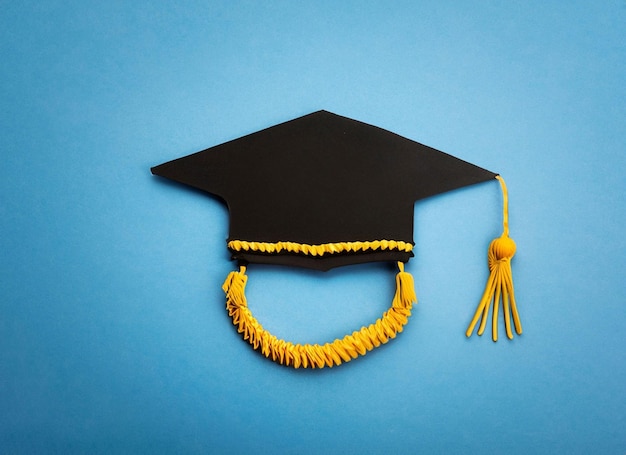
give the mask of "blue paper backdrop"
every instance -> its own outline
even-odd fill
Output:
[[[626,450],[626,287],[624,281],[626,256],[626,2],[521,2],[286,2],[104,2],[66,1],[4,2],[0,16],[0,268],[0,453],[588,453],[623,454]],[[232,267],[225,248],[227,211],[218,201],[150,176],[149,167],[322,108],[386,128],[503,174],[510,188],[511,234],[518,244],[513,273],[525,333],[512,341],[463,336],[487,277],[485,256],[488,242],[501,232],[500,193],[497,183],[477,186],[415,204],[416,257],[409,263],[420,301],[406,330],[393,342],[354,362],[325,371],[293,371],[263,359],[240,339],[225,312],[221,283]],[[249,271],[249,302],[256,315],[270,331],[296,342],[325,342],[375,320],[390,303],[394,271],[374,264],[320,273],[260,266]]]

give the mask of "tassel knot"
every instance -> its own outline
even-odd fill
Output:
[[[511,259],[514,255],[516,251],[516,244],[511,238],[506,235],[502,235],[502,236],[493,240],[490,245],[489,250],[489,257],[493,256],[497,260],[507,259]]]

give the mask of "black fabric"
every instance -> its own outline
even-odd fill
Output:
[[[288,241],[309,244],[318,244],[355,241],[398,240],[413,243],[413,217],[415,200],[496,178],[496,174],[429,147],[377,127],[324,111],[319,111],[160,165],[151,169],[154,174],[194,187],[218,196],[227,202],[230,217],[229,240],[268,242]],[[234,252],[233,258],[241,261],[271,263],[300,266],[323,270],[343,265],[382,260],[406,261],[412,254],[398,251],[351,253],[319,258],[302,256],[289,253],[274,254]]]

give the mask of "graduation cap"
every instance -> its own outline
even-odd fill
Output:
[[[240,269],[230,273],[223,286],[228,311],[239,331],[252,346],[273,360],[285,365],[318,368],[337,365],[357,357],[395,337],[407,322],[416,299],[412,275],[404,271],[404,265],[413,255],[413,217],[415,201],[462,187],[496,179],[500,180],[504,202],[504,229],[502,235],[490,244],[487,263],[491,272],[485,291],[466,333],[470,337],[480,318],[479,335],[484,331],[490,307],[493,306],[493,340],[497,341],[498,309],[502,300],[507,336],[512,339],[511,314],[518,335],[522,331],[514,299],[510,260],[515,252],[515,244],[508,236],[507,196],[505,182],[497,174],[386,130],[325,111],[319,111],[151,168],[152,173],[218,196],[227,203],[230,221],[227,247]],[[396,292],[390,308],[377,321],[340,339],[324,344],[295,344],[279,339],[265,330],[249,311],[244,291],[247,280],[246,269],[249,264],[260,263],[304,267],[324,271],[335,267],[374,261],[392,261],[397,263]]]

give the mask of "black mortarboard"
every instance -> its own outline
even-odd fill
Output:
[[[325,111],[319,111],[154,167],[153,173],[221,197],[228,206],[230,219],[228,247],[241,269],[231,273],[224,284],[229,312],[244,337],[267,356],[287,365],[317,367],[330,366],[349,360],[394,337],[406,322],[415,299],[412,277],[402,269],[412,255],[414,202],[418,200],[462,187],[498,178],[506,195],[503,180],[494,173],[383,129]],[[339,266],[374,261],[397,261],[400,268],[397,278],[397,291],[393,306],[375,323],[340,340],[322,345],[294,345],[278,339],[264,330],[249,312],[245,299],[246,266],[250,263],[280,264],[326,270]],[[490,249],[489,263],[492,274],[484,296],[468,331],[469,337],[479,317],[483,315],[479,335],[484,329],[488,311],[495,294],[494,317],[494,340],[497,339],[497,301],[502,296],[507,332],[511,338],[509,309],[512,310],[517,332],[521,332],[514,300],[509,262],[516,246],[508,237],[505,203],[505,231]],[[508,275],[501,273],[500,262],[508,267]]]

